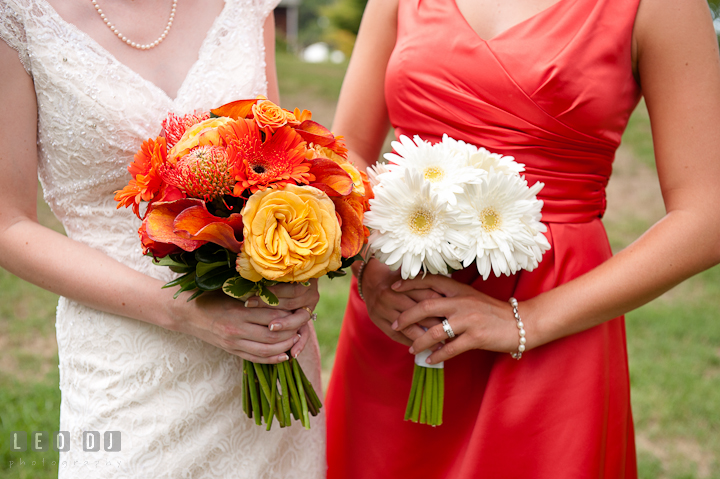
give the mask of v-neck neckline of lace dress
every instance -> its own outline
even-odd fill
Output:
[[[92,37],[74,24],[64,19],[47,0],[38,0],[45,5],[50,15],[56,19],[60,24],[81,36],[87,43],[114,63],[124,69],[132,75],[136,77],[143,83],[152,89],[157,91],[169,102],[174,104],[179,101],[190,80],[201,62],[205,51],[209,48],[213,41],[220,24],[229,9],[229,0],[225,0],[223,8],[216,18],[206,34],[198,51],[197,57],[185,75],[174,97],[172,97],[162,88],[152,81],[147,79],[135,70],[126,64],[118,60],[114,55],[101,45]]]

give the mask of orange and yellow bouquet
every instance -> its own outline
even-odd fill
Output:
[[[143,220],[138,233],[144,252],[160,264],[182,275],[164,286],[180,286],[176,296],[185,291],[193,292],[189,300],[209,291],[221,290],[227,295],[242,300],[256,295],[269,304],[279,304],[269,287],[278,282],[303,282],[326,275],[337,276],[356,259],[369,234],[362,221],[373,193],[367,176],[349,163],[343,140],[312,119],[308,110],[289,112],[261,96],[256,99],[236,101],[207,112],[178,116],[171,113],[162,123],[163,133],[156,138],[145,141],[128,169],[133,179],[115,195],[119,207],[130,207]],[[268,431],[276,417],[281,427],[290,426],[292,415],[309,429],[309,414],[316,415],[321,406],[320,400],[294,358],[275,366],[243,361],[243,409],[259,426],[264,418]],[[148,204],[141,215],[141,203]]]

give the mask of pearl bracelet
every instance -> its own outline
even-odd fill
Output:
[[[361,299],[361,300],[365,301],[362,290],[362,279],[365,267],[366,267],[367,263],[368,262],[362,261],[357,273],[357,288],[358,294]]]
[[[518,360],[521,359],[522,355],[526,348],[526,342],[524,324],[521,319],[518,312],[518,304],[517,300],[513,297],[509,298],[509,303],[513,309],[513,313],[515,318],[517,327],[519,331],[519,344],[517,352],[510,353],[513,358]]]

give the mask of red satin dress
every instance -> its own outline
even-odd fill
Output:
[[[631,36],[639,0],[564,0],[487,41],[478,37],[457,8],[455,0],[399,0],[398,39],[387,69],[385,90],[390,119],[398,134],[438,141],[444,133],[524,162],[529,185],[542,180],[543,219],[551,246],[536,271],[482,281],[473,265],[453,277],[503,301],[514,295],[521,302],[584,274],[609,258],[612,254],[601,219],[606,205],[605,189],[623,130],[641,95],[631,68]],[[529,351],[517,362],[509,354],[475,350],[445,362],[444,424],[435,428],[403,421],[413,370],[413,359],[407,347],[390,340],[371,321],[353,282],[327,398],[329,479],[337,479],[602,478],[637,478],[624,321],[622,317]],[[529,335],[532,318],[527,318]]]

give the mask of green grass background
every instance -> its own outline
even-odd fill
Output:
[[[650,304],[627,315],[627,325],[633,407],[636,425],[641,478],[670,478],[675,479],[720,478],[720,269],[716,267],[689,280]],[[49,464],[58,457],[53,453],[23,453],[25,465],[17,466],[19,456],[11,453],[8,442],[11,431],[52,431],[57,429],[59,420],[59,395],[56,345],[54,339],[54,316],[57,297],[0,269],[0,448],[0,476],[9,479],[57,477],[57,467]],[[283,106],[311,108],[316,119],[330,125],[346,65],[309,65],[281,52],[277,56]],[[615,171],[613,180],[626,186],[611,193],[619,196],[654,186],[657,181],[647,112],[642,103],[631,119],[621,149],[624,167]],[[331,367],[348,291],[348,278],[322,279],[320,285],[321,293],[316,330],[320,343],[326,380]],[[615,212],[609,211],[605,221],[613,248],[617,251],[639,236],[657,217],[657,209],[633,204],[633,209],[617,208]],[[57,230],[62,229],[44,204],[40,201],[39,214],[41,222]]]

